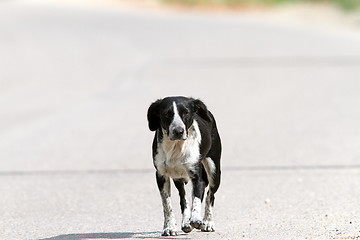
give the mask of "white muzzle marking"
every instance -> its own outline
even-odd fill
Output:
[[[180,116],[175,102],[173,102],[173,106],[174,116],[172,121],[169,127],[169,139],[172,140],[186,140],[187,138],[186,127]]]

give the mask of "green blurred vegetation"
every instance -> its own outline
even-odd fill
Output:
[[[163,0],[164,2],[191,5],[204,5],[202,4],[212,5],[233,6],[240,5],[238,6],[245,5],[274,5],[288,3],[302,3],[300,2],[326,3],[333,4],[345,10],[354,10],[360,8],[360,0]]]

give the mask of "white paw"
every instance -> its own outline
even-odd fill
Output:
[[[206,232],[213,232],[215,231],[214,226],[214,225],[213,221],[205,221],[204,220],[203,225],[201,229],[201,231]]]
[[[178,234],[176,230],[175,229],[167,228],[163,230],[162,236],[177,236]]]

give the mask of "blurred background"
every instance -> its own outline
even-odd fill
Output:
[[[225,159],[239,159],[224,162],[224,166],[301,165],[336,165],[341,158],[341,164],[351,164],[359,155],[359,130],[356,123],[360,118],[355,106],[359,101],[359,16],[358,1],[349,0],[309,1],[230,0],[218,1],[203,0],[71,1],[39,1],[1,1],[0,28],[1,139],[0,166],[2,171],[13,171],[127,168],[152,168],[148,147],[153,135],[147,129],[146,115],[147,107],[156,99],[171,95],[183,95],[201,98],[217,116],[225,144]]]
[[[146,110],[154,100],[171,95],[184,95],[202,99],[215,115],[223,142],[224,197],[228,193],[234,204],[241,199],[233,190],[225,188],[236,181],[243,171],[294,169],[295,183],[303,182],[304,176],[298,177],[295,171],[312,169],[351,170],[351,177],[334,182],[325,176],[327,184],[339,184],[344,180],[349,185],[332,185],[333,189],[347,197],[342,200],[336,199],[324,209],[334,209],[332,223],[340,219],[343,232],[350,232],[348,222],[360,211],[356,203],[360,162],[360,2],[356,0],[91,0],[27,0],[0,1],[0,179],[0,189],[7,194],[1,199],[3,232],[3,239],[35,239],[76,232],[113,231],[135,231],[147,221],[130,223],[122,218],[124,229],[112,229],[110,221],[117,217],[101,199],[97,201],[99,209],[107,209],[108,220],[87,200],[100,191],[105,200],[112,199],[111,194],[103,190],[113,183],[119,184],[117,188],[127,191],[127,197],[139,205],[137,194],[148,193],[161,210],[156,190],[151,154],[152,133],[147,129]],[[271,181],[273,175],[261,180],[261,184],[244,179],[250,192],[257,186],[253,199],[260,194],[262,188],[266,182],[273,183],[274,190],[283,185],[283,193],[292,192],[293,186],[281,184],[287,182],[287,172],[283,180]],[[137,211],[128,206],[123,194],[113,189],[117,197],[112,209],[122,208],[122,216],[135,216]],[[89,215],[77,215],[68,208],[82,208],[85,203],[95,220],[87,222]],[[273,218],[274,223],[271,227],[275,233],[295,228],[297,223],[278,229],[277,220]],[[298,232],[313,231],[328,236],[327,228],[304,228]],[[103,173],[102,179],[82,180],[87,173]],[[322,185],[316,185],[317,180],[310,177],[306,185],[323,191]],[[231,232],[238,227],[230,224],[222,229],[231,239]],[[42,223],[46,231],[32,227],[28,222]],[[354,210],[344,217],[340,205]],[[308,196],[309,204],[320,198],[317,194]],[[296,216],[304,216],[303,224],[310,218],[300,210]],[[106,174],[115,174],[119,180],[109,180]],[[74,221],[66,221],[64,216],[78,216]],[[327,220],[321,219],[314,226],[321,224],[328,226]],[[160,220],[151,229],[160,230]],[[56,223],[46,220],[55,217]],[[343,201],[350,198],[353,204]],[[121,185],[131,180],[131,185]],[[284,208],[283,201],[277,209]],[[148,184],[144,191],[143,182]]]
[[[335,164],[340,157],[343,165],[353,163],[353,151],[359,151],[359,129],[352,129],[358,118],[358,111],[353,108],[358,101],[359,25],[358,1],[347,0],[311,1],[226,0],[222,1],[170,1],[140,0],[132,1],[1,1],[1,77],[1,160],[2,171],[64,169],[106,169],[110,167],[147,168],[152,165],[147,147],[152,136],[147,132],[146,111],[149,104],[159,98],[170,95],[186,95],[203,99],[218,117],[226,147],[224,153],[227,159],[240,158],[229,165],[262,165],[265,158],[266,165],[311,164]],[[134,162],[121,159],[125,151],[129,159],[140,159]]]

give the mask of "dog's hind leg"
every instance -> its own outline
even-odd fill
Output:
[[[186,198],[186,193],[184,185],[184,180],[182,179],[178,179],[174,180],[174,183],[179,192],[180,200],[180,204],[182,215],[182,220],[181,229],[186,233],[187,233],[191,232],[193,228],[190,224],[190,213],[191,215],[189,204]]]
[[[164,218],[164,224],[162,236],[176,236],[178,235],[176,231],[176,223],[174,215],[172,208],[171,202],[170,181],[169,177],[160,175],[157,171],[156,176],[156,178],[161,197],[163,206]]]
[[[201,231],[208,232],[212,232],[216,230],[214,228],[213,215],[214,196],[214,193],[209,189],[207,193],[207,195],[205,203],[205,212],[203,222],[203,226],[201,230]]]
[[[220,180],[221,172],[219,166],[217,169],[211,158],[207,158],[203,160],[203,162],[209,181],[209,190],[208,190],[205,202],[205,210],[203,222],[203,226],[200,230],[207,232],[211,232],[215,231],[214,227],[213,216],[213,210],[214,202],[215,198],[214,195],[218,189],[220,184]]]

